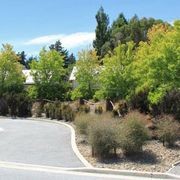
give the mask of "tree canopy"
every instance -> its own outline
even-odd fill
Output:
[[[0,52],[0,96],[4,94],[2,93],[17,93],[22,91],[23,89],[23,85],[25,78],[23,75],[22,70],[22,65],[20,65],[18,56],[16,54],[14,50],[13,52],[13,48],[11,45],[7,44],[3,45],[3,47]]]
[[[66,70],[63,68],[64,64],[63,56],[58,53],[58,52],[54,50],[48,51],[44,49],[42,49],[39,56],[39,61],[33,61],[31,65],[32,70],[32,74],[35,82],[34,93],[36,96],[36,98],[43,99],[48,99],[53,100],[58,99],[62,100],[65,99],[67,89],[68,85],[65,79]]]

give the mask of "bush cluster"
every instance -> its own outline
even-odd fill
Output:
[[[28,97],[26,93],[9,93],[7,94],[3,94],[5,95],[0,98],[0,115],[1,115],[5,116],[9,114],[10,116],[14,117],[18,116],[19,117],[27,117],[31,116],[31,109],[32,103],[30,99]]]
[[[78,130],[81,134],[87,135],[89,144],[92,146],[92,155],[102,158],[106,157],[113,153],[116,154],[116,150],[117,148],[121,148],[126,155],[139,152],[142,150],[142,147],[148,139],[149,138],[147,129],[146,129],[142,119],[145,116],[142,116],[136,112],[135,113],[131,113],[126,116],[122,119],[115,119],[109,114],[111,113],[99,115],[83,114],[78,115],[75,120],[75,124]]]
[[[89,113],[90,111],[90,106],[86,104],[82,104],[84,105],[78,105],[80,106],[76,109],[80,112]]]
[[[44,111],[47,118],[55,119],[60,120],[70,121],[74,121],[75,116],[75,112],[72,109],[69,104],[67,104],[59,102],[52,102],[50,103],[46,103],[44,106]]]

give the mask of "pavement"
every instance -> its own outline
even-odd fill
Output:
[[[172,166],[173,167],[169,169],[168,173],[172,174],[177,175],[179,176],[179,180],[180,178],[180,161],[176,163]]]
[[[45,120],[47,121],[28,119],[15,119],[0,117],[0,180],[53,180],[59,179],[64,180],[99,180],[103,179],[107,180],[120,179],[151,180],[156,179],[180,179],[180,176],[160,173],[151,173],[113,170],[93,168],[82,156],[79,152],[75,143],[75,137],[74,130],[71,126],[55,121]],[[178,169],[172,171],[178,172],[180,171]]]
[[[0,122],[1,131],[0,132],[0,161],[14,162],[21,163],[30,164],[45,165],[63,167],[84,167],[84,165],[75,154],[72,148],[71,143],[71,132],[69,128],[63,125],[44,122],[34,121],[22,119],[1,119]]]

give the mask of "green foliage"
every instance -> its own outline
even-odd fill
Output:
[[[110,36],[109,31],[109,20],[108,16],[104,11],[103,7],[100,7],[100,8],[97,13],[96,16],[97,26],[95,31],[96,33],[96,37],[94,41],[93,40],[93,45],[97,52],[97,55],[102,57],[102,54],[101,49],[105,43],[107,41],[108,41]]]
[[[3,97],[1,97],[0,100],[0,116],[6,116],[8,113],[8,107],[7,100]]]
[[[175,88],[179,88],[180,86],[179,71],[180,73],[180,58],[179,54],[180,54],[179,48],[180,44],[180,32],[176,30],[176,26],[173,30],[167,26],[163,25],[157,25],[159,26],[154,26],[148,34],[149,40],[151,40],[147,43],[141,43],[138,49],[136,56],[136,60],[134,64],[134,75],[137,81],[137,85],[136,90],[137,92],[142,91],[145,89],[149,89],[148,98],[151,104],[158,104],[162,99],[165,96],[166,92],[171,90]]]
[[[27,95],[25,92],[24,93],[18,94],[17,99],[18,103],[17,104],[17,116],[20,117],[30,117],[31,115],[31,110],[32,104],[31,100]]]
[[[33,91],[31,91],[33,95],[37,95],[36,99],[37,98],[42,99],[48,99],[52,100],[59,99],[64,100],[66,96],[66,92],[68,88],[68,84],[65,79],[65,70],[63,67],[63,58],[58,52],[54,50],[50,51],[46,51],[44,48],[40,53],[40,57],[39,61],[33,61],[31,65],[32,69],[32,73],[35,83],[35,87],[33,87]]]
[[[143,124],[141,119],[142,117],[140,114],[136,113],[129,113],[129,114],[125,116],[124,121],[120,124],[119,131],[119,140],[120,146],[125,154],[127,155],[131,155],[131,154],[140,152],[142,151],[142,147],[148,139],[149,138],[147,130]]]
[[[109,156],[112,150],[116,151],[116,149],[118,146],[119,145],[117,141],[117,131],[116,133],[117,127],[116,122],[112,120],[106,119],[100,119],[100,116],[99,119],[94,121],[90,124],[88,136],[89,142],[92,147],[93,152],[92,153],[92,154],[102,158]]]
[[[73,54],[70,54],[70,56],[68,55],[68,51],[62,47],[62,44],[59,40],[54,43],[56,44],[51,44],[49,47],[50,50],[54,51],[54,50],[58,52],[63,58],[64,62],[64,67],[67,68],[73,64],[75,63],[75,58]]]
[[[99,99],[103,98],[122,99],[126,98],[130,90],[130,87],[132,90],[134,83],[132,73],[131,63],[133,62],[134,54],[133,47],[134,49],[134,42],[129,42],[131,43],[119,45],[114,51],[113,55],[109,57],[107,55],[104,59],[104,66],[101,71],[99,77],[99,79],[100,87],[98,91],[96,91],[95,97]]]
[[[174,121],[172,117],[166,116],[164,116],[160,121],[157,126],[158,128],[158,129],[157,133],[159,138],[163,143],[164,147],[166,145],[170,147],[174,145],[175,141],[180,137],[180,124],[178,122]]]
[[[8,44],[4,45],[0,52],[0,95],[4,95],[3,94],[8,92],[11,93],[19,93],[23,91],[23,84],[25,79],[24,78],[22,71],[22,67],[18,61],[18,57],[14,51],[12,46]]]
[[[78,86],[73,90],[72,95],[72,99],[75,100],[73,99],[83,98],[88,99],[92,98],[95,92],[97,84],[97,79],[98,67],[99,67],[97,62],[98,60],[96,53],[94,50],[83,50],[83,51],[79,53],[79,59],[76,64],[77,72],[75,75],[76,76],[76,80],[78,84]]]

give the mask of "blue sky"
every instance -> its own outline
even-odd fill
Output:
[[[36,55],[43,46],[47,46],[59,39],[61,40],[63,45],[71,52],[77,53],[77,51],[90,45],[94,37],[94,32],[96,25],[95,15],[100,6],[104,7],[105,11],[109,16],[111,22],[117,17],[119,13],[123,12],[126,17],[131,18],[135,13],[140,17],[152,17],[170,22],[172,22],[176,19],[180,19],[180,0],[109,0],[0,0],[0,44],[5,43],[11,43],[16,51],[20,51],[24,50],[28,55]]]

